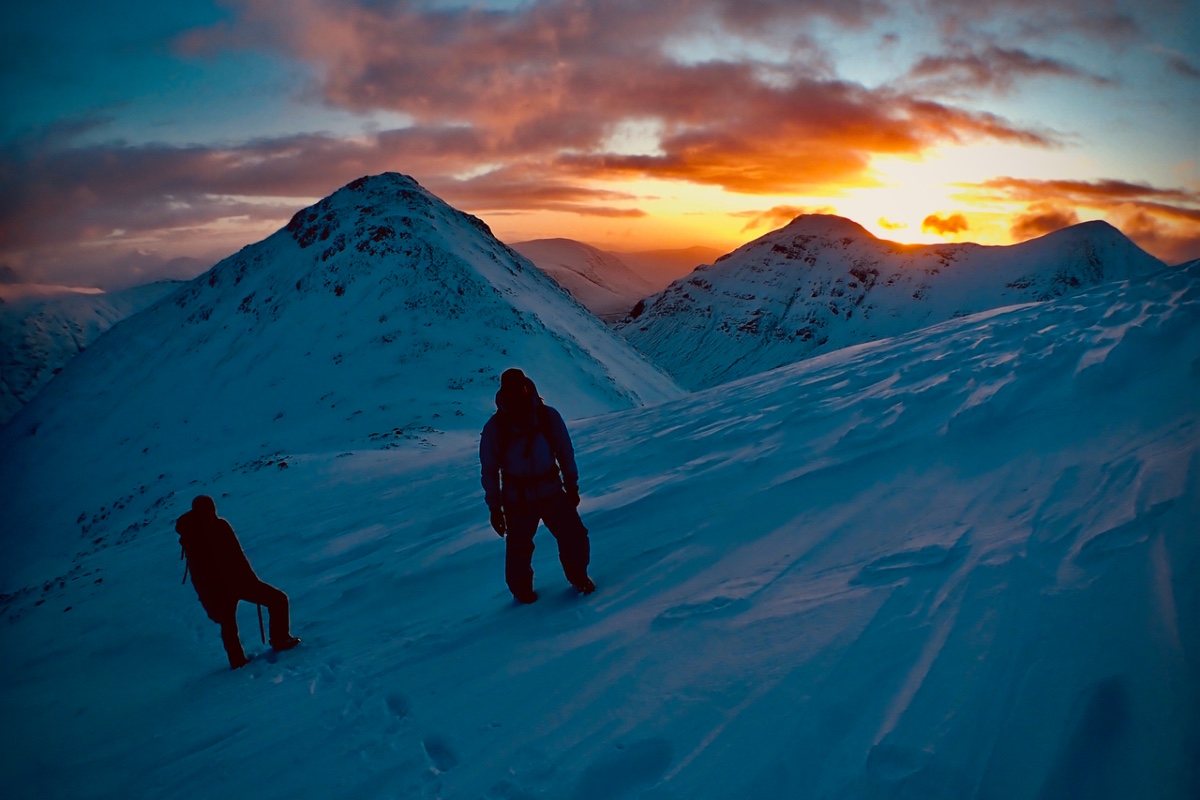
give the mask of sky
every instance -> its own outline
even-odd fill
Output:
[[[350,0],[120,0],[99,4],[45,0],[8,9],[0,38],[0,267],[28,281],[116,287],[161,277],[188,277],[279,228],[299,209],[361,175],[395,170],[411,175],[448,202],[485,220],[504,242],[564,236],[618,251],[709,246],[728,251],[807,212],[843,214],[881,237],[904,242],[972,241],[1008,245],[1086,220],[1106,219],[1168,264],[1200,257],[1200,0],[916,0],[509,0],[505,2]]]

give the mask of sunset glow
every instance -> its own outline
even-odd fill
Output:
[[[806,212],[840,213],[882,237],[904,242],[970,241],[1005,245],[1088,219],[1106,219],[1169,264],[1200,256],[1200,64],[1192,51],[1200,36],[1200,16],[1171,0],[1144,3],[1004,0],[984,5],[947,0],[906,3],[706,0],[649,4],[554,0],[510,2],[299,0],[189,0],[167,8],[130,0],[121,4],[131,30],[107,34],[102,11],[41,5],[13,10],[14,64],[2,81],[6,109],[0,207],[0,261],[27,279],[113,285],[167,275],[183,256],[193,272],[281,226],[295,210],[365,173],[407,172],[453,205],[482,217],[504,241],[565,236],[612,249],[735,247]]]

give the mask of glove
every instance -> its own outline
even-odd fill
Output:
[[[490,519],[491,525],[497,534],[502,537],[506,535],[506,524],[504,514],[502,508],[498,506],[491,509],[490,514]]]
[[[578,507],[581,501],[578,487],[571,486],[573,487],[566,487],[565,492],[569,501],[574,507]]]

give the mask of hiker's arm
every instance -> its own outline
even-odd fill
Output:
[[[494,510],[500,508],[502,503],[499,474],[500,462],[499,444],[495,425],[490,422],[484,427],[481,435],[480,446],[481,481],[485,494],[485,501],[489,508]]]
[[[570,491],[578,491],[579,477],[572,444],[567,428],[560,414],[555,409],[549,409],[551,433],[554,439],[554,450],[561,469],[565,488]]]

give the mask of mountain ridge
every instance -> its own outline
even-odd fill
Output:
[[[851,220],[831,215],[801,215],[786,225],[753,240],[639,302],[617,328],[639,349],[690,389],[708,387],[832,349],[891,336],[951,318],[1004,305],[1043,301],[1110,280],[1145,276],[1165,266],[1105,222],[1086,222],[1016,245],[990,246],[971,243],[910,245],[877,238]]]

